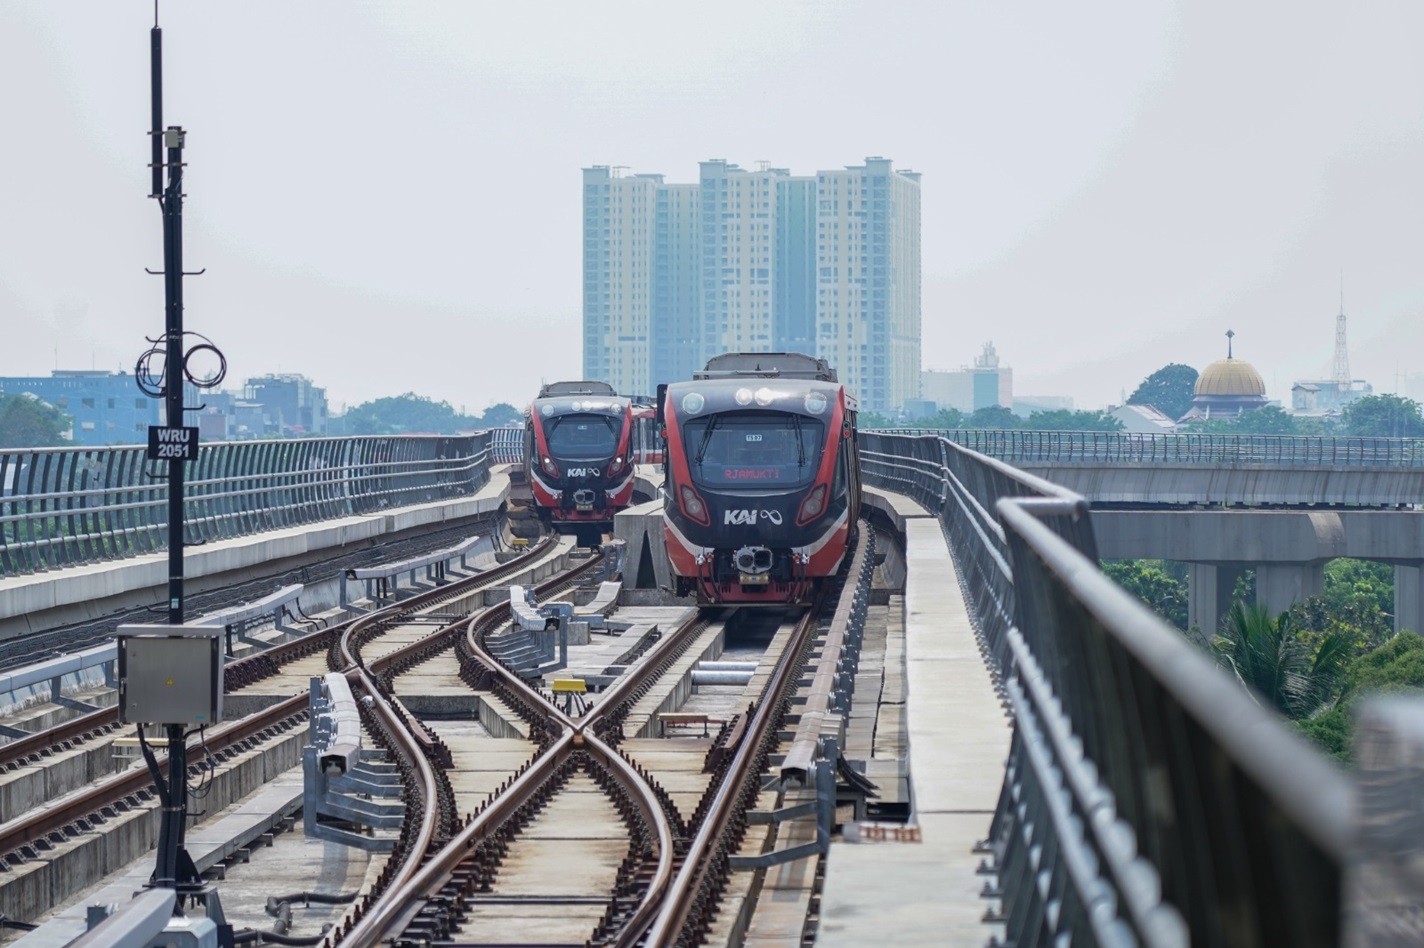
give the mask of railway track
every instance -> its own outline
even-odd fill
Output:
[[[370,660],[379,666],[383,658],[398,659],[422,638],[439,634],[430,621],[421,621],[441,609],[545,564],[567,548],[552,536],[533,546],[525,555],[494,568],[421,593],[400,602],[333,627],[301,637],[230,664],[226,671],[229,694],[266,683],[273,699],[267,707],[215,728],[206,737],[207,750],[218,763],[306,721],[308,676],[341,669],[356,674],[356,662],[341,644],[358,641],[373,653]],[[0,829],[0,884],[4,884],[6,873],[53,850],[75,835],[96,829],[130,811],[150,804],[154,797],[149,772],[143,767],[132,767],[99,780],[95,785],[65,796],[55,804],[6,819]],[[120,730],[117,707],[100,710],[0,747],[0,767],[8,771],[35,764],[86,744],[114,738]],[[397,633],[395,645],[377,644],[384,633]],[[572,573],[583,574],[597,558],[576,566]],[[321,670],[306,668],[315,656]],[[201,762],[189,771],[195,777]]]
[[[298,666],[302,659],[326,655],[356,623],[385,622],[397,617],[417,618],[443,603],[490,588],[533,567],[550,554],[557,541],[547,537],[520,558],[396,603],[364,616],[349,619],[325,629],[312,632],[228,663],[224,671],[225,692],[231,696],[279,677],[289,678],[287,694],[304,691],[307,676],[340,669],[323,659]],[[117,706],[93,711],[0,746],[0,771],[10,771],[42,761],[60,751],[71,750],[83,743],[114,734],[120,727]],[[427,624],[414,630],[420,635],[429,634],[433,628]],[[274,685],[264,689],[275,695],[280,693],[280,686]]]
[[[532,757],[464,821],[453,820],[436,755],[388,693],[391,679],[363,678],[374,718],[405,764],[409,815],[420,812],[419,825],[409,821],[376,890],[365,894],[326,942],[332,946],[431,945],[697,945],[709,927],[764,770],[820,620],[865,587],[843,581],[853,568],[869,583],[862,549],[848,559],[841,583],[797,619],[785,647],[757,695],[706,754],[712,780],[692,813],[684,816],[652,774],[619,746],[628,712],[717,616],[704,611],[666,636],[579,715],[571,715],[497,658],[490,644],[509,617],[506,603],[468,619],[454,649],[465,681],[476,689],[493,691],[529,724]],[[560,873],[551,851],[565,858],[569,867]]]

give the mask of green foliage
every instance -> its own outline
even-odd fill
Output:
[[[503,427],[513,422],[522,422],[523,412],[512,404],[500,402],[487,409],[479,419],[476,427],[485,428]]]
[[[71,421],[67,415],[37,398],[23,394],[7,395],[0,392],[0,448],[35,448],[57,446],[69,444],[63,435],[70,427]]]
[[[954,430],[963,426],[965,416],[959,410],[952,408],[939,409],[936,414],[922,417],[911,420],[906,423],[906,427],[943,430]]]
[[[1204,433],[1231,434],[1293,435],[1302,434],[1298,420],[1278,406],[1267,405],[1257,409],[1244,412],[1234,419],[1212,419],[1194,422],[1187,426],[1187,430]]]
[[[1013,429],[1023,427],[1023,421],[1014,414],[1011,409],[997,405],[978,409],[966,419],[962,427],[969,429]]]
[[[1424,415],[1418,402],[1398,395],[1385,394],[1368,396],[1349,403],[1341,412],[1340,433],[1348,436],[1414,438],[1424,437]]]
[[[1060,409],[1047,411],[1035,411],[1030,414],[1024,427],[1031,430],[1107,431],[1119,431],[1124,427],[1119,420],[1101,411],[1076,411]]]
[[[1172,363],[1150,374],[1137,388],[1127,400],[1129,404],[1148,405],[1156,408],[1168,417],[1175,420],[1183,415],[1191,408],[1195,385],[1198,378],[1198,371],[1186,364]]]
[[[1346,635],[1359,653],[1376,647],[1388,640],[1393,633],[1392,613],[1394,589],[1392,568],[1386,564],[1343,558],[1326,563],[1323,595],[1295,604],[1291,610],[1292,620],[1296,627],[1316,636],[1333,631]]]
[[[889,416],[875,412],[864,411],[857,414],[857,427],[865,430],[890,429],[906,426]]]
[[[1302,735],[1314,743],[1330,757],[1345,764],[1349,761],[1350,733],[1349,712],[1343,707],[1337,706],[1307,719],[1296,722],[1296,726]]]
[[[1357,658],[1350,667],[1345,680],[1348,693],[1352,698],[1367,692],[1394,692],[1424,688],[1424,638],[1414,632],[1406,631],[1400,633],[1381,646]]]
[[[1104,573],[1178,628],[1185,630],[1188,624],[1188,587],[1184,580],[1171,575],[1167,564],[1160,560],[1122,560],[1103,564]]]
[[[1235,600],[1229,612],[1224,632],[1213,639],[1212,648],[1222,665],[1231,670],[1242,683],[1288,717],[1306,718],[1333,699],[1353,651],[1353,643],[1341,633],[1326,633],[1313,643],[1299,636],[1288,612],[1273,619],[1263,607]]]
[[[437,402],[427,397],[406,393],[399,396],[382,398],[356,406],[345,414],[346,433],[353,435],[431,434],[453,434],[478,427],[471,418],[461,415],[446,401]]]

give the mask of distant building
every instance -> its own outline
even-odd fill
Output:
[[[953,408],[966,414],[988,407],[999,406],[1014,409],[1011,367],[1002,365],[991,341],[984,344],[981,354],[975,358],[973,366],[966,366],[955,372],[925,371],[921,373],[921,390],[924,399],[935,403],[940,409]]]
[[[1234,419],[1244,412],[1264,407],[1268,402],[1265,392],[1265,384],[1259,372],[1249,362],[1235,359],[1232,354],[1232,339],[1234,332],[1228,330],[1228,356],[1207,366],[1199,376],[1195,386],[1192,408],[1178,420],[1178,424],[1211,419]]]
[[[129,373],[88,370],[54,370],[49,377],[0,377],[0,392],[8,394],[28,393],[57,408],[72,419],[71,441],[77,445],[96,446],[146,443],[148,426],[165,424],[163,400],[149,397],[137,387],[134,376]],[[186,386],[191,405],[196,390]]]
[[[247,379],[243,395],[243,401],[260,405],[262,410],[262,433],[247,437],[307,437],[324,435],[327,429],[328,409],[325,390],[312,384],[311,380],[301,375],[286,374],[264,376]],[[242,402],[234,402],[234,409]]]
[[[1122,423],[1123,431],[1131,433],[1169,433],[1175,430],[1176,424],[1173,420],[1151,405],[1128,404],[1110,410],[1108,415]]]
[[[711,356],[726,351],[800,351],[828,359],[867,410],[888,411],[919,397],[920,317],[919,174],[893,169],[891,160],[872,156],[864,164],[798,177],[783,168],[745,169],[721,159],[701,162],[697,184],[667,184],[660,174],[620,175],[615,167],[599,166],[583,169],[583,283],[584,377],[609,381],[622,394],[652,394],[657,384],[686,379]]]

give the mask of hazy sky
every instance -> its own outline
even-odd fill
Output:
[[[1022,394],[1065,394],[1098,408],[1170,360],[1201,366],[1224,354],[1224,330],[1236,330],[1236,352],[1261,369],[1272,397],[1288,399],[1292,379],[1329,373],[1340,271],[1344,270],[1353,373],[1391,392],[1397,375],[1424,371],[1424,3],[1238,3],[671,3],[169,2],[163,7],[167,123],[187,128],[186,263],[208,273],[187,282],[187,323],[227,352],[232,380],[279,370],[309,374],[337,405],[412,390],[474,409],[530,398],[539,380],[580,375],[580,167],[613,163],[692,182],[700,159],[765,160],[803,174],[882,155],[923,173],[924,367],[958,368],[992,339]],[[162,266],[159,214],[147,195],[148,35],[153,7],[141,0],[0,3],[0,326],[0,374],[42,374],[53,368],[131,368],[146,335],[162,331],[162,281],[142,271]]]

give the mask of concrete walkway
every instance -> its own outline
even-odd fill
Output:
[[[990,904],[979,896],[987,879],[976,872],[981,858],[973,847],[987,836],[1003,778],[1011,728],[981,656],[946,543],[937,520],[905,496],[865,488],[867,502],[885,511],[903,529],[906,541],[905,635],[906,717],[910,756],[909,776],[913,807],[911,825],[918,827],[920,842],[834,842],[828,859],[817,944],[835,948],[878,944],[913,945],[984,945],[991,936],[1003,937],[1002,928],[981,921]]]

